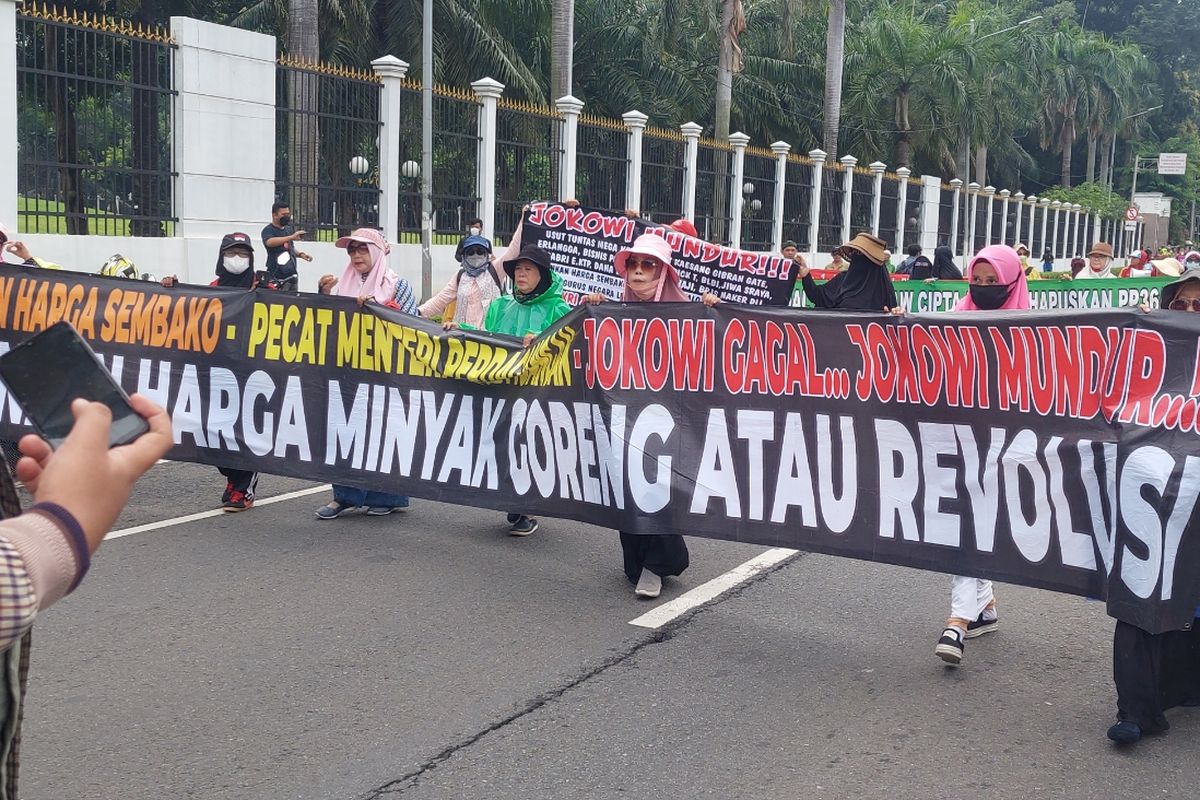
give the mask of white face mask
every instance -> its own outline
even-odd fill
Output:
[[[470,235],[477,236],[481,234],[481,227],[472,227],[469,229]]]
[[[248,269],[250,264],[250,258],[245,256],[227,255],[223,257],[223,265],[226,271],[234,275],[240,275]]]

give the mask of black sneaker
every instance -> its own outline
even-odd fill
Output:
[[[509,525],[513,525],[520,520],[522,515],[515,513],[508,513],[506,518]]]
[[[223,493],[221,500],[222,504],[228,503],[230,501],[233,489],[232,481],[227,481],[227,484]]]
[[[536,518],[522,515],[518,515],[518,519],[513,523],[509,531],[512,536],[527,536],[538,530],[538,523]]]
[[[979,617],[974,621],[970,622],[967,627],[967,631],[964,637],[966,639],[972,639],[997,630],[998,628],[998,617],[991,620],[985,620],[982,612]]]
[[[961,632],[954,628],[945,628],[935,648],[935,654],[948,665],[957,666],[961,663],[965,649]]]
[[[1142,731],[1139,725],[1130,721],[1124,720],[1118,722],[1109,728],[1107,732],[1107,736],[1110,740],[1119,745],[1130,745],[1139,741],[1142,737]]]

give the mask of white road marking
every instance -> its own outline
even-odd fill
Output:
[[[222,509],[215,509],[154,522],[123,529],[112,531],[105,537],[106,540],[125,537],[137,534],[185,524],[203,519],[222,516],[226,514]],[[264,506],[331,490],[330,484],[326,484],[265,498],[255,498],[254,507]]]
[[[657,629],[692,609],[709,602],[728,591],[749,580],[763,571],[778,564],[796,554],[798,550],[783,548],[772,548],[727,572],[673,599],[630,621],[629,624],[650,629]]]

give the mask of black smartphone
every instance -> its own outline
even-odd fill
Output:
[[[89,345],[68,322],[59,322],[14,347],[0,358],[0,377],[39,433],[56,450],[66,438],[75,422],[69,405],[77,398],[104,403],[112,410],[113,419],[110,434],[110,447],[128,444],[149,430],[146,420],[132,408],[128,396],[107,371]]]

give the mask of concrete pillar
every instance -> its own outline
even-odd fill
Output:
[[[896,235],[894,245],[894,250],[898,258],[902,258],[905,238],[906,216],[907,200],[911,170],[906,167],[900,167],[897,171],[900,181],[898,189],[898,198],[896,224]]]
[[[958,253],[960,208],[963,183],[962,179],[956,178],[949,181],[954,190],[953,201],[950,246],[953,253]]]
[[[1081,213],[1082,205],[1073,203],[1072,208],[1075,222],[1074,227],[1073,242],[1071,256],[1073,257],[1079,253],[1080,233],[1081,220],[1083,219]]]
[[[648,122],[648,116],[635,110],[623,114],[622,118],[630,136],[628,144],[628,165],[625,208],[640,211],[641,199],[643,134]]]
[[[940,205],[943,188],[941,178],[937,176],[923,175],[922,180],[922,188],[921,209],[919,217],[921,227],[920,236],[920,244],[923,250],[932,252],[939,243],[938,239],[940,226]],[[957,220],[957,207],[954,214]]]
[[[401,189],[400,160],[400,140],[402,83],[410,65],[390,54],[371,61],[371,68],[381,80],[383,85],[379,110],[381,126],[379,137],[379,160],[378,171],[380,184],[379,217],[385,238],[388,242],[397,242],[399,232],[398,216],[400,207],[399,200]]]
[[[1037,258],[1041,259],[1041,252],[1048,248],[1047,230],[1050,208],[1050,199],[1042,197],[1038,202],[1042,210],[1041,223],[1040,247],[1036,255]]]
[[[728,136],[732,151],[732,166],[733,178],[730,194],[731,223],[732,229],[730,237],[730,243],[732,248],[740,248],[741,240],[744,202],[742,191],[745,176],[744,169],[744,163],[745,151],[751,138],[743,132],[736,132]]]
[[[697,186],[698,154],[698,141],[703,127],[693,122],[688,122],[679,127],[685,141],[685,175],[683,205],[683,217],[694,223],[695,211],[695,202]]]
[[[275,196],[276,116],[275,98],[277,45],[274,37],[185,17],[171,17],[171,32],[178,46],[172,62],[174,97],[171,139],[173,150],[176,236],[218,238],[232,230],[261,230]],[[0,84],[16,93],[15,75],[2,74]],[[12,5],[8,0],[0,0],[4,13],[0,25],[16,24],[6,16]],[[10,193],[6,177],[0,189],[0,202],[9,202]],[[15,168],[16,142],[8,152]],[[15,205],[15,184],[10,200]],[[298,220],[303,225],[316,221]]]
[[[1014,245],[1022,243],[1022,220],[1025,203],[1025,196],[1023,192],[1019,191],[1014,195],[1016,202],[1016,213],[1014,239]]]
[[[843,185],[842,208],[841,237],[842,242],[849,241],[851,234],[852,193],[853,187],[854,169],[857,164],[857,158],[847,155],[839,159],[843,167]]]
[[[976,247],[975,243],[976,237],[979,194],[981,186],[976,182],[972,181],[968,186],[967,198],[968,202],[968,221],[969,233],[964,244],[964,263],[974,254]]]
[[[569,94],[555,101],[555,107],[563,117],[561,142],[562,150],[559,173],[560,177],[559,199],[568,199],[577,197],[576,180],[578,125],[579,118],[585,104]]]
[[[880,213],[882,186],[883,175],[886,170],[886,164],[882,162],[877,161],[872,163],[868,166],[873,176],[873,187],[871,217],[871,223],[872,235],[878,236],[880,224]]]
[[[1001,224],[998,244],[1007,245],[1008,219],[1008,213],[1010,190],[1004,189],[999,193],[1002,200],[1001,209]]]
[[[813,163],[809,216],[809,263],[813,265],[819,246],[819,222],[822,200],[821,196],[823,171],[827,154],[819,149],[810,150],[808,154]]]
[[[1054,210],[1053,227],[1053,232],[1051,240],[1051,246],[1052,254],[1055,259],[1059,258],[1059,234],[1061,210],[1063,205],[1062,201],[1054,200],[1051,204]]]
[[[776,158],[775,182],[772,237],[773,246],[776,251],[782,249],[787,158],[791,149],[791,144],[781,141],[775,141],[770,147]]]
[[[481,104],[479,115],[479,133],[480,141],[477,194],[480,199],[478,215],[483,225],[483,235],[493,237],[496,208],[496,172],[497,122],[497,103],[505,88],[503,84],[491,78],[484,78],[472,83],[471,87]]]
[[[988,185],[984,189],[987,199],[985,230],[985,246],[990,246],[993,242],[993,229],[994,205],[996,190],[994,186]]]

